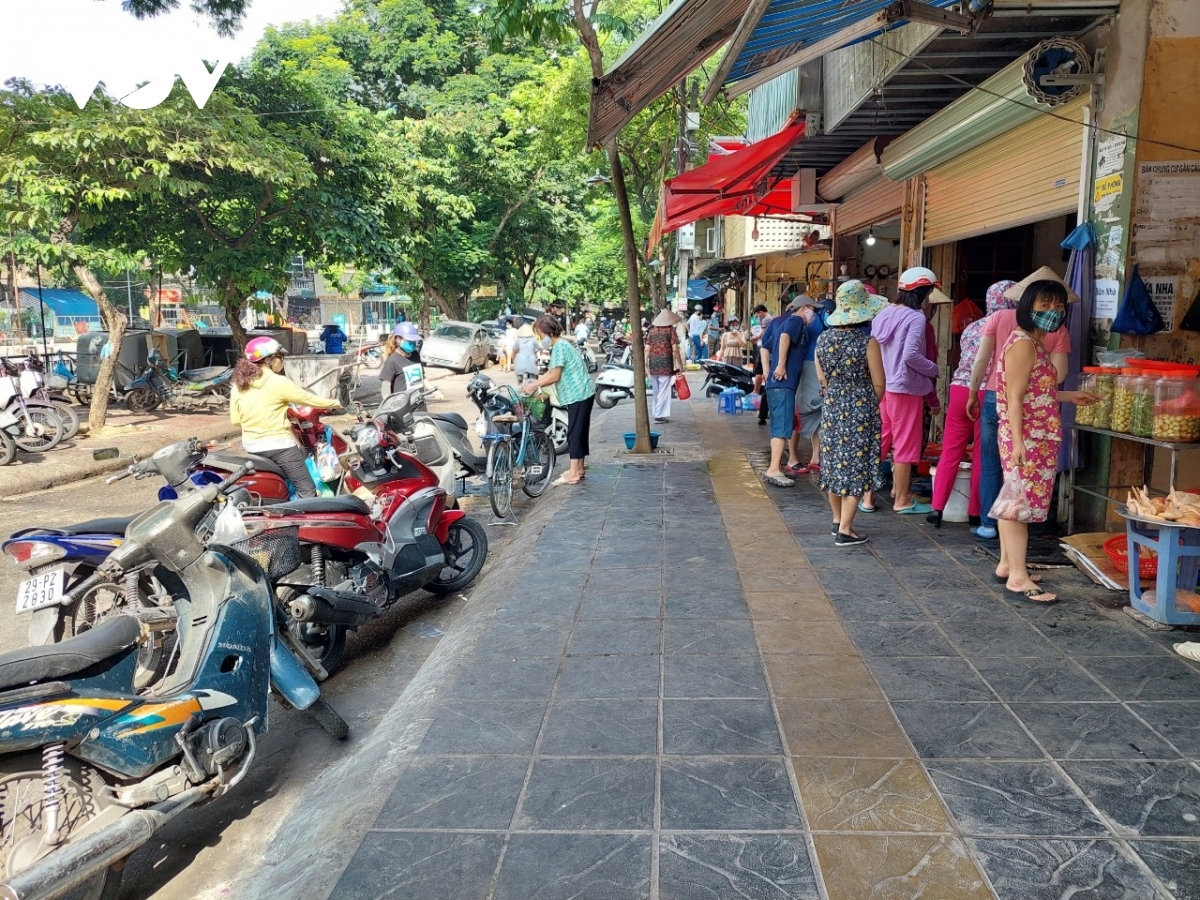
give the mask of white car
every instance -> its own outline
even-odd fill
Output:
[[[489,337],[482,325],[456,321],[447,321],[438,326],[424,341],[420,350],[422,365],[429,367],[441,367],[466,372],[484,368],[489,364]]]

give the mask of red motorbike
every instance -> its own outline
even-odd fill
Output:
[[[347,629],[369,622],[405,595],[420,589],[443,595],[462,590],[476,578],[487,558],[487,536],[482,526],[463,512],[446,508],[446,495],[433,471],[402,449],[406,442],[396,434],[410,428],[414,403],[405,402],[377,419],[356,425],[349,431],[351,455],[358,457],[343,478],[348,494],[328,499],[305,499],[242,509],[242,517],[251,537],[279,528],[297,529],[300,555],[289,573],[276,581],[278,599],[289,609],[289,627],[313,658],[305,660],[319,677],[336,667],[344,649]]]

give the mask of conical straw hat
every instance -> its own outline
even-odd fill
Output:
[[[1027,288],[1033,283],[1039,281],[1055,281],[1067,289],[1068,303],[1078,303],[1081,299],[1053,269],[1048,266],[1043,266],[1004,292],[1004,297],[1014,301],[1019,301]]]

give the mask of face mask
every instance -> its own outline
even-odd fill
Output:
[[[539,346],[543,349],[547,350],[551,349],[552,345],[552,341],[549,337],[545,337],[539,342]]]
[[[403,352],[409,353],[415,350],[416,346],[415,342],[409,341],[401,341],[400,346]]]
[[[1052,333],[1057,331],[1062,325],[1066,317],[1065,310],[1051,310],[1035,311],[1031,313],[1031,318],[1036,328],[1047,333]]]

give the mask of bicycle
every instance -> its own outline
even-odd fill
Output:
[[[538,498],[551,482],[555,459],[555,449],[543,423],[535,420],[532,410],[539,410],[541,419],[549,412],[549,406],[544,402],[521,397],[511,386],[505,385],[503,389],[508,392],[513,412],[495,415],[490,418],[494,429],[484,436],[483,441],[487,448],[487,462],[486,473],[492,510],[498,517],[504,518],[510,515],[514,481],[519,480],[522,491],[531,498]]]

